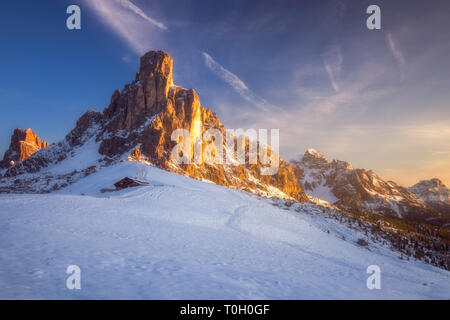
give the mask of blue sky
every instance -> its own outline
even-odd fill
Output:
[[[78,117],[88,109],[101,110],[108,104],[112,92],[132,80],[138,68],[139,56],[147,50],[164,49],[174,57],[174,79],[176,84],[197,90],[203,105],[217,112],[225,125],[230,128],[280,128],[280,150],[283,157],[289,159],[310,147],[320,150],[330,158],[347,160],[357,167],[372,169],[384,177],[409,186],[420,179],[438,177],[450,185],[450,26],[448,22],[450,1],[364,1],[360,0],[308,1],[238,1],[184,0],[147,1],[131,0],[61,1],[20,1],[11,1],[0,10],[1,35],[0,66],[0,154],[6,150],[13,129],[31,127],[43,138],[51,142],[59,141],[74,125]],[[74,3],[82,7],[81,30],[69,31],[66,27],[66,7]],[[381,7],[381,30],[367,30],[365,10],[372,3]]]

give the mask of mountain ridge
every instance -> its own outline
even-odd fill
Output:
[[[370,170],[355,168],[348,162],[340,160],[329,161],[323,154],[313,149],[308,149],[304,155],[291,160],[300,183],[305,191],[315,197],[326,200],[344,210],[363,212],[369,212],[394,217],[404,218],[412,220],[423,221],[442,217],[442,213],[405,187],[399,185],[393,181],[387,181],[378,176],[374,171]]]

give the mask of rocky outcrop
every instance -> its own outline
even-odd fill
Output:
[[[370,170],[352,168],[350,163],[338,160],[329,161],[324,155],[314,149],[308,149],[302,157],[292,161],[299,182],[307,193],[315,197],[326,200],[344,210],[362,213],[369,212],[381,215],[420,221],[425,221],[441,218],[442,214],[433,208],[409,190],[391,181],[386,181]]]
[[[409,190],[436,210],[445,214],[450,215],[450,190],[443,184],[441,180],[435,178],[428,180],[423,180],[413,186],[409,188]]]
[[[3,159],[0,163],[0,167],[6,168],[17,163],[23,162],[32,155],[38,151],[49,146],[48,141],[42,140],[29,128],[25,130],[19,129],[15,129],[11,137],[11,142],[9,148],[5,153]]]
[[[251,145],[249,138],[242,136],[227,136],[225,127],[214,112],[202,106],[197,92],[192,89],[186,89],[173,84],[173,59],[165,51],[150,51],[140,58],[140,67],[135,79],[121,90],[114,91],[109,104],[102,113],[89,111],[78,120],[75,127],[64,140],[47,151],[31,157],[22,163],[11,168],[4,175],[10,177],[27,172],[37,172],[43,167],[62,161],[72,153],[74,148],[79,148],[92,139],[98,144],[99,163],[105,164],[124,160],[141,161],[155,165],[161,168],[197,179],[204,180],[225,186],[244,190],[268,197],[274,196],[297,201],[308,201],[307,197],[298,183],[292,165],[283,160],[269,147],[257,144],[254,151],[265,151],[266,159],[279,159],[279,165],[273,174],[265,174],[264,170],[272,161],[262,161],[258,158],[256,162],[241,164],[235,161],[236,149],[238,145],[247,152],[246,161]],[[172,152],[176,146],[182,142],[181,138],[173,139],[172,134],[179,129],[186,129],[189,135],[183,138],[190,146],[189,154],[182,154],[192,163],[180,163],[174,160]],[[215,137],[203,138],[208,129],[216,129],[223,136],[223,162],[212,163],[205,160],[207,154],[220,158],[220,151],[210,147],[214,145]]]
[[[307,200],[295,177],[292,166],[281,159],[277,174],[271,175],[265,175],[261,174],[262,165],[260,161],[251,165],[210,164],[202,161],[191,164],[178,164],[173,161],[171,152],[178,142],[172,139],[172,133],[178,129],[187,129],[190,133],[191,154],[187,157],[194,159],[195,144],[202,140],[204,133],[209,129],[215,129],[226,138],[226,129],[214,112],[201,106],[199,97],[195,90],[182,88],[174,85],[172,76],[173,64],[172,58],[165,51],[151,51],[141,57],[139,70],[134,81],[124,87],[123,91],[116,90],[112,95],[110,104],[105,110],[103,114],[105,124],[101,139],[100,153],[109,157],[114,157],[129,152],[131,160],[141,161],[145,160],[159,166],[164,169],[229,187],[242,189],[264,195],[273,195],[272,188],[278,189],[280,194],[296,200]],[[212,141],[202,141],[200,148],[202,153]],[[247,150],[249,143],[248,138],[243,138],[244,145]],[[225,150],[229,144],[224,138],[224,144]]]

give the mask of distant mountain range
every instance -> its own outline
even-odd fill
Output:
[[[308,149],[304,155],[292,161],[295,171],[300,183],[306,192],[312,196],[325,200],[344,210],[362,212],[370,212],[382,215],[419,221],[447,220],[450,207],[449,189],[437,179],[422,181],[409,189],[401,186],[392,181],[385,181],[371,170],[357,169],[347,162],[339,160],[330,161],[321,153],[313,149]]]

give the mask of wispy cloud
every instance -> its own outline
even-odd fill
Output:
[[[137,54],[141,55],[151,47],[151,39],[149,29],[149,25],[157,28],[160,30],[167,30],[167,28],[164,24],[149,16],[141,9],[128,0],[101,0],[91,1],[85,0],[85,3],[89,6],[100,16],[104,23],[126,41]]]
[[[323,59],[324,67],[329,77],[332,86],[335,91],[338,92],[340,88],[338,82],[338,78],[341,71],[343,60],[342,54],[339,46],[335,45],[323,55]]]
[[[402,52],[395,42],[393,38],[391,33],[388,33],[386,37],[389,45],[389,47],[393,55],[400,65],[404,65],[405,64],[405,60],[404,56]]]
[[[247,101],[258,107],[265,110],[268,105],[267,101],[255,95],[240,78],[228,70],[218,63],[206,52],[201,52],[204,58],[205,64],[210,70],[225,82],[231,86],[237,93]]]
[[[386,68],[383,63],[373,61],[367,64],[361,65],[355,70],[345,73],[345,76],[341,74],[342,65],[344,60],[340,50],[336,47],[324,55],[323,61],[323,66],[319,64],[315,67],[317,73],[323,74],[323,67],[327,71],[326,73],[334,91],[330,90],[328,83],[325,86],[321,85],[313,87],[300,87],[298,95],[302,102],[301,106],[296,113],[296,117],[301,118],[306,118],[310,121],[323,121],[324,116],[334,117],[337,110],[343,111],[348,110],[353,108],[361,112],[365,105],[378,98],[385,96],[395,90],[395,88],[385,88],[376,86],[383,78]]]
[[[126,63],[131,63],[131,59],[130,56],[126,55],[126,56],[121,57],[121,60]]]
[[[152,24],[163,30],[167,30],[167,27],[162,23],[152,18],[147,15],[138,7],[128,0],[117,0],[123,7],[128,9],[132,11],[146,20]]]

